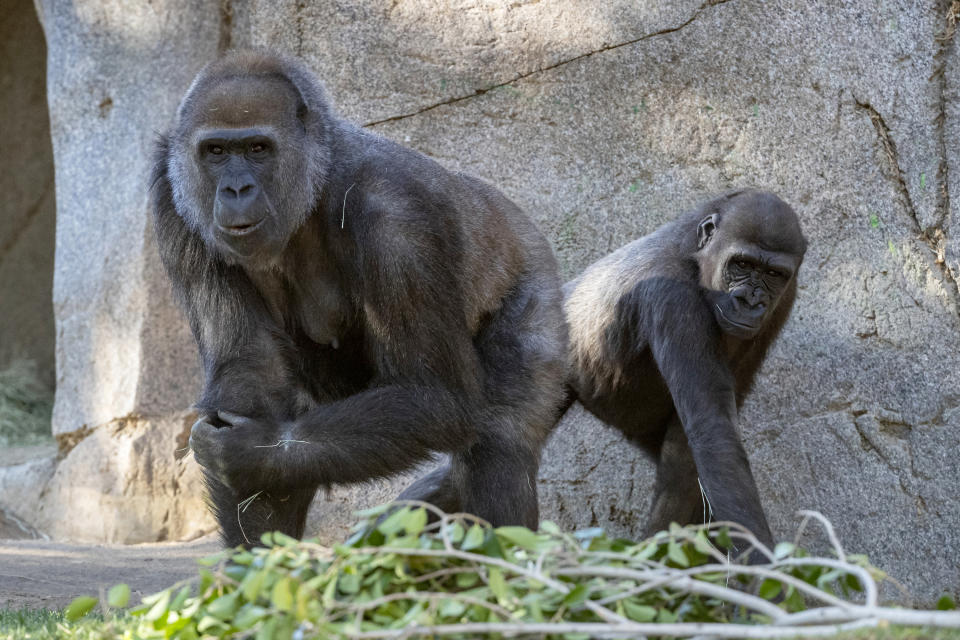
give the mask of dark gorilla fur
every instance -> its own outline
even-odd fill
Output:
[[[771,536],[747,458],[736,429],[738,411],[771,344],[787,320],[796,296],[796,275],[807,247],[796,215],[788,205],[771,193],[738,190],[711,201],[591,265],[581,276],[565,285],[565,311],[570,333],[571,389],[587,410],[614,427],[658,461],[656,486],[647,528],[650,533],[667,528],[672,521],[684,524],[703,522],[706,509],[712,509],[712,519],[735,521],[747,527],[763,542],[771,543]]]
[[[153,213],[160,252],[198,344],[206,379],[190,441],[205,474],[210,501],[227,545],[255,542],[266,529],[302,536],[308,504],[319,486],[369,480],[408,470],[438,452],[449,453],[450,463],[414,484],[402,497],[429,501],[447,510],[466,510],[497,524],[538,524],[536,480],[541,448],[554,423],[563,394],[565,334],[557,269],[550,247],[531,221],[496,189],[468,175],[447,171],[426,157],[335,117],[316,78],[298,61],[262,52],[241,52],[211,63],[200,73],[180,104],[172,132],[159,142],[152,184]]]

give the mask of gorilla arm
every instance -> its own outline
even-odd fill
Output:
[[[635,293],[639,294],[645,332],[654,359],[669,390],[694,460],[699,480],[716,520],[738,522],[747,527],[765,544],[770,544],[772,539],[746,455],[736,428],[737,412],[734,376],[727,363],[719,330],[702,294],[696,285],[671,279],[657,278],[641,283]]]
[[[223,430],[198,422],[190,440],[201,463],[238,491],[274,486],[298,486],[361,481],[403,471],[426,459],[434,451],[454,452],[468,447],[477,437],[471,418],[478,403],[481,385],[480,368],[464,318],[461,292],[451,267],[456,262],[446,254],[439,235],[399,228],[395,221],[367,209],[364,214],[375,218],[358,235],[359,260],[358,273],[363,274],[362,303],[368,354],[376,373],[369,388],[339,400],[321,404],[294,419],[280,423],[222,412],[218,416],[232,428]]]
[[[151,191],[156,232],[161,259],[190,321],[191,329],[199,346],[205,377],[204,391],[197,405],[202,413],[212,417],[220,408],[261,417],[291,418],[303,409],[304,394],[297,393],[298,383],[287,367],[282,351],[291,346],[283,344],[260,295],[240,268],[228,266],[213,256],[199,235],[190,229],[175,209],[171,187],[167,177],[168,142],[164,140],[158,150],[159,161],[155,162]]]

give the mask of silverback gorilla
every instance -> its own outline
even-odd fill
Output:
[[[308,504],[320,485],[366,481],[409,469],[439,451],[449,454],[451,463],[409,488],[403,497],[427,500],[447,510],[466,510],[497,524],[537,525],[536,479],[542,445],[552,429],[563,396],[566,344],[558,271],[549,244],[520,209],[494,188],[468,175],[448,171],[422,155],[345,122],[334,115],[317,80],[300,61],[261,52],[239,52],[212,63],[200,72],[181,102],[172,131],[159,141],[152,179],[152,205],[161,256],[198,343],[205,381],[189,443],[204,471],[210,502],[227,545],[253,544],[266,529],[302,536]]]
[[[796,293],[796,275],[807,247],[794,211],[774,194],[755,191],[736,191],[709,202],[591,265],[581,276],[565,285],[565,311],[570,333],[571,389],[584,407],[600,419],[624,432],[625,436],[658,461],[656,486],[647,528],[650,533],[666,528],[672,520],[685,525],[704,521],[705,498],[715,520],[731,520],[748,527],[762,542],[771,543],[771,535],[736,427],[737,412],[769,348],[790,313]]]

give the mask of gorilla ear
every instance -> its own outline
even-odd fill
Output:
[[[711,239],[716,229],[718,218],[717,214],[711,214],[700,221],[697,230],[697,236],[698,240],[697,245],[698,250],[702,249]]]

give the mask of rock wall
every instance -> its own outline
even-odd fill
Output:
[[[5,132],[15,132],[15,140],[8,139],[0,173],[0,268],[0,370],[16,357],[34,361],[43,380],[52,390],[54,379],[54,319],[51,298],[53,275],[54,241],[53,229],[55,218],[53,160],[46,104],[44,71],[46,55],[44,37],[30,0],[11,0],[0,16],[0,118]]]
[[[797,0],[541,1],[426,0],[306,2],[265,0],[175,3],[168,0],[121,11],[103,0],[40,1],[50,52],[48,70],[59,205],[55,298],[58,326],[58,394],[53,427],[60,436],[112,428],[121,417],[171,414],[188,406],[195,381],[194,355],[158,271],[146,216],[146,171],[151,133],[166,126],[178,98],[201,63],[228,46],[270,46],[300,55],[324,78],[341,114],[455,168],[473,173],[497,185],[534,217],[554,244],[566,276],[714,193],[743,185],[775,190],[797,209],[810,242],[795,313],[769,358],[741,418],[742,432],[775,534],[792,538],[798,508],[823,510],[849,548],[867,553],[926,600],[960,585],[956,457],[960,447],[960,397],[957,358],[960,340],[958,149],[960,69],[950,2],[809,3]],[[642,525],[652,483],[652,465],[608,430],[576,409],[561,425],[545,452],[541,483],[544,516],[568,526],[602,525],[617,533],[635,534]],[[362,486],[317,501],[314,526],[327,536],[337,535],[349,509],[390,491]],[[114,438],[101,438],[106,453]]]

